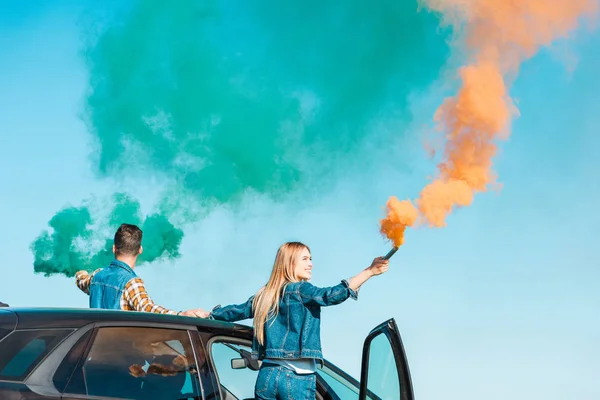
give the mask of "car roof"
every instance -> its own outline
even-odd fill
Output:
[[[144,312],[115,310],[80,308],[34,307],[7,307],[0,310],[15,314],[18,320],[17,329],[50,328],[78,328],[92,323],[115,322],[129,322],[149,324],[162,324],[195,326],[202,330],[209,330],[228,332],[243,336],[252,335],[252,330],[251,326],[207,319],[182,316]]]

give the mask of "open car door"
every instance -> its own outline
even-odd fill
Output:
[[[408,363],[397,326],[395,320],[392,318],[379,325],[371,331],[364,342],[362,360],[359,400],[375,399],[390,400],[414,400],[414,396]]]

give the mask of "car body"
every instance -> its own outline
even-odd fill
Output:
[[[115,310],[42,308],[10,308],[0,308],[0,399],[14,400],[53,399],[135,399],[188,400],[207,399],[238,400],[254,398],[254,385],[261,362],[250,357],[253,330],[250,326],[188,317]],[[329,400],[362,399],[390,399],[413,400],[413,392],[407,361],[395,321],[390,319],[372,330],[366,339],[363,349],[361,378],[359,382],[327,360],[319,366],[317,372],[317,399]]]

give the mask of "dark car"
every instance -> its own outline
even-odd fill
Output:
[[[260,363],[250,357],[252,328],[244,325],[185,317],[137,312],[83,309],[3,308],[0,312],[0,399],[158,399],[162,400],[187,399],[218,399],[229,400],[254,398],[254,386]],[[364,343],[360,383],[327,360],[317,368],[317,399],[390,399],[413,400],[413,394],[409,370],[396,323],[392,318],[371,331]]]

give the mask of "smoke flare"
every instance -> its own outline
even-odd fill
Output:
[[[447,48],[444,39],[436,30],[436,20],[433,16],[417,12],[415,3],[392,0],[385,0],[374,8],[369,0],[319,2],[315,0],[295,0],[282,3],[260,0],[237,4],[233,10],[227,1],[189,1],[184,8],[179,2],[140,1],[116,23],[110,23],[85,51],[85,60],[90,72],[90,88],[86,103],[86,121],[98,146],[94,165],[100,176],[115,178],[131,175],[156,176],[174,181],[194,197],[205,203],[236,203],[245,191],[250,190],[276,198],[298,187],[306,176],[324,176],[331,166],[323,164],[329,159],[342,159],[359,150],[361,142],[369,133],[367,128],[392,103],[396,110],[405,110],[410,92],[431,83],[446,60]]]
[[[393,197],[387,202],[387,216],[381,220],[381,232],[398,246],[404,242],[404,234],[406,227],[419,223],[435,227],[443,227],[447,217],[455,207],[470,206],[476,193],[485,191],[495,178],[492,168],[492,161],[497,149],[495,140],[508,137],[511,118],[519,114],[508,93],[506,80],[509,75],[517,73],[521,62],[531,57],[543,46],[548,45],[557,38],[566,36],[576,28],[581,17],[594,14],[598,8],[597,0],[423,0],[424,4],[431,10],[442,13],[445,21],[459,30],[464,27],[464,43],[469,55],[466,63],[458,71],[462,86],[455,96],[444,101],[437,111],[434,118],[446,136],[443,158],[438,167],[438,176],[424,188],[416,202],[419,218],[414,218],[415,211],[407,200],[401,202]]]
[[[137,179],[156,181],[170,190],[158,201],[161,219],[147,218],[144,239],[153,241],[157,247],[145,244],[143,258],[153,258],[157,253],[177,255],[183,226],[176,229],[166,223],[177,218],[191,224],[215,205],[225,204],[238,211],[243,195],[249,191],[278,200],[309,182],[313,191],[347,161],[356,159],[366,138],[374,133],[368,127],[380,120],[408,121],[407,105],[410,93],[428,87],[446,61],[449,47],[434,15],[419,12],[412,1],[382,0],[374,7],[371,0],[344,1],[291,0],[284,2],[257,0],[234,3],[222,0],[159,1],[142,0],[128,3],[103,20],[96,32],[85,32],[83,55],[89,74],[84,117],[95,146],[92,163],[97,176],[119,184]],[[98,231],[89,227],[92,219],[88,207],[61,210],[49,222],[53,233],[45,232],[32,244],[36,272],[72,274],[77,265],[87,269],[104,266],[102,260],[111,256],[108,239],[103,252],[88,258],[84,243],[99,240]],[[115,212],[107,223],[95,216],[96,225],[113,228],[137,215],[134,209]],[[95,30],[99,23],[94,14],[85,26]],[[106,230],[101,238],[110,238],[113,232]]]
[[[139,264],[162,259],[175,259],[180,256],[179,247],[184,233],[172,224],[164,215],[152,214],[142,218],[140,203],[125,194],[117,193],[112,198],[113,205],[110,214],[101,220],[107,223],[95,222],[92,218],[91,206],[68,207],[58,212],[49,222],[52,232],[45,231],[32,243],[31,248],[34,254],[34,271],[45,275],[62,274],[70,278],[79,270],[92,271],[108,264],[114,257],[112,252],[113,236],[120,223],[129,223],[139,225],[143,232],[142,244],[145,249],[139,259]]]

